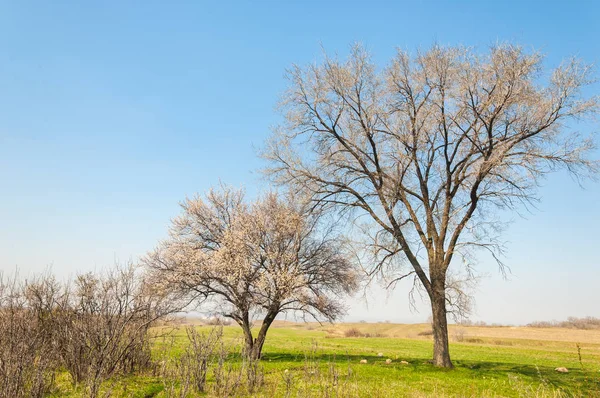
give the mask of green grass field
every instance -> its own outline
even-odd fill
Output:
[[[364,324],[329,326],[324,325],[281,323],[269,331],[260,366],[264,375],[264,385],[250,394],[246,391],[237,395],[264,397],[494,397],[600,397],[600,331],[583,331],[559,329],[452,327],[449,335],[456,341],[451,344],[451,353],[455,366],[454,370],[437,369],[428,363],[432,355],[432,341],[426,335],[427,325]],[[105,388],[113,396],[144,397],[168,397],[180,387],[175,381],[148,374],[105,382]],[[175,359],[184,349],[187,340],[184,328],[176,329],[169,345],[162,340],[155,343],[155,353],[158,362]],[[58,381],[60,387],[55,396],[81,396],[81,390],[70,386],[66,378]],[[231,326],[224,329],[226,338],[235,344],[241,337],[239,328]],[[352,327],[362,332],[385,337],[368,337],[346,338],[344,331]],[[568,367],[569,373],[557,373],[555,367]],[[240,364],[239,356],[231,359],[234,368]],[[208,384],[214,383],[214,376],[209,371]],[[581,362],[577,348],[577,342],[581,348]],[[209,330],[210,326],[203,326],[199,329]],[[386,364],[386,359],[392,359],[391,364]],[[366,364],[359,363],[364,359],[368,360]]]

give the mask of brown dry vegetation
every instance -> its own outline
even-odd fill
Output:
[[[527,326],[538,328],[556,328],[579,329],[587,330],[594,329],[600,329],[600,318],[590,317],[579,318],[575,317],[570,317],[565,321],[539,321],[528,324]]]
[[[550,344],[554,342],[566,342],[596,344],[600,345],[600,330],[582,330],[556,327],[550,328],[542,328],[526,326],[475,326],[449,325],[449,333],[450,337],[456,336],[462,332],[465,342],[477,338],[485,342],[504,342],[516,344],[513,340],[534,340]],[[344,337],[347,330],[354,330],[358,333],[367,334],[374,334],[384,337],[412,339],[431,339],[431,326],[427,324],[360,323],[325,324],[321,325],[317,323],[297,323],[285,321],[276,321],[273,327],[282,327],[295,329],[322,330],[327,332],[330,337]]]

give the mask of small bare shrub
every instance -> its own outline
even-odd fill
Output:
[[[245,355],[243,359],[242,369],[245,371],[246,379],[246,386],[248,394],[254,394],[257,390],[261,388],[264,383],[264,373],[261,365],[260,364],[260,360],[253,358],[249,356]]]
[[[580,364],[582,370],[585,370],[582,359],[581,350],[581,345],[578,343],[576,343],[577,352],[578,356],[578,360]]]
[[[232,324],[232,320],[222,317],[218,316],[207,318],[204,323],[207,325],[214,326],[228,326]]]
[[[243,365],[242,367],[228,360],[228,358],[232,352],[239,347],[229,346],[222,342],[221,342],[218,353],[217,362],[213,366],[214,385],[212,387],[212,392],[219,397],[229,397],[235,395],[242,387],[244,379]]]
[[[452,335],[454,341],[457,342],[462,342],[466,339],[465,338],[466,333],[464,329],[456,329],[455,331],[454,329],[453,337]]]
[[[349,394],[354,380],[353,376],[354,374],[351,363],[352,360],[348,356],[347,367],[340,366],[335,356],[329,357],[325,362],[320,359],[318,343],[313,342],[310,348],[305,354],[303,374],[299,374],[295,384],[299,387],[294,391],[290,391],[291,385],[286,384],[286,396],[291,396],[306,397],[310,396],[327,397],[353,397],[358,395],[353,394]],[[292,378],[290,375],[284,375],[284,380]]]
[[[161,345],[163,354],[161,358],[161,374],[165,388],[165,396],[183,398],[196,394],[208,394],[212,396],[225,397],[253,394],[261,388],[264,382],[263,370],[258,359],[253,359],[243,354],[242,346],[239,341],[230,341],[223,339],[223,326],[216,326],[207,331],[192,327],[186,328],[188,343],[183,354],[179,357],[174,359],[168,357],[169,350],[173,348],[174,343],[173,339]],[[208,385],[207,380],[209,374],[213,375],[213,382]]]
[[[344,336],[347,337],[362,337],[365,335],[357,328],[353,327],[344,331]]]
[[[294,377],[292,372],[291,371],[290,373],[288,369],[285,369],[282,375],[285,390],[284,394],[285,398],[287,398],[291,397],[292,391],[292,389],[294,385]]]
[[[379,332],[374,332],[372,333],[365,333],[364,332],[363,337],[368,338],[380,338],[387,337],[387,335]]]
[[[221,326],[210,329],[208,332],[201,332],[196,328],[187,326],[186,331],[189,343],[184,353],[181,358],[181,368],[185,369],[187,377],[189,377],[191,384],[198,393],[205,393],[206,379],[210,363],[214,362],[216,356],[219,350],[222,340],[223,330]]]
[[[317,357],[318,347],[318,343],[313,340],[311,346],[309,350],[305,352],[304,357],[304,372],[305,378],[310,378],[319,374],[319,365]]]

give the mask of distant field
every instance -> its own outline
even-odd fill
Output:
[[[504,341],[513,339],[536,340],[540,342],[566,342],[600,344],[600,330],[586,330],[555,328],[536,328],[521,326],[471,326],[449,325],[449,331],[450,339],[465,338],[482,338],[489,342],[499,338]],[[345,323],[337,325],[325,325],[319,328],[331,334],[343,336],[346,330],[355,328],[365,333],[382,334],[386,337],[394,337],[407,339],[424,338],[418,334],[431,330],[428,324],[411,324],[407,325],[384,323]],[[281,322],[278,326],[295,328],[299,329],[306,328],[315,328],[319,324],[304,324]],[[532,344],[531,341],[525,344]]]
[[[463,334],[467,337],[510,339],[518,339],[567,342],[600,344],[600,330],[585,330],[558,328],[541,328],[506,326],[471,326],[449,325],[449,333],[451,340]],[[329,335],[342,337],[345,331],[352,328],[356,328],[366,334],[382,334],[388,337],[411,339],[422,338],[419,334],[430,330],[430,326],[426,324],[404,324],[382,323],[346,323],[333,325],[313,323],[297,323],[281,321],[275,323],[273,327],[288,328],[299,330],[319,330],[326,331]]]
[[[450,371],[435,368],[427,362],[432,357],[432,344],[428,324],[403,325],[383,323],[371,324],[366,323],[326,325],[284,322],[277,322],[269,332],[261,364],[264,375],[264,386],[250,396],[265,397],[516,397],[600,397],[600,330],[544,329],[521,327],[482,327],[450,326],[451,353],[456,369]],[[167,382],[150,374],[145,377],[139,377],[110,381],[105,388],[112,388],[112,396],[149,397],[166,397],[165,388]],[[167,355],[173,358],[180,354],[186,342],[185,330],[181,328],[174,332],[174,342]],[[79,396],[79,392],[73,389],[65,382],[55,396]],[[238,327],[225,327],[225,335],[236,342],[241,336]],[[555,367],[567,367],[570,373],[563,374],[555,371]],[[375,337],[344,337],[356,333]],[[162,352],[161,343],[156,343],[156,353]],[[576,344],[581,348],[581,363]],[[211,326],[198,326],[207,331]],[[367,359],[367,364],[359,364],[362,359]],[[393,361],[389,364],[385,363],[386,358]]]

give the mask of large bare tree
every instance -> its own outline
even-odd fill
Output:
[[[356,290],[358,271],[340,248],[338,236],[333,228],[324,227],[321,216],[292,198],[283,201],[274,194],[269,194],[248,205],[241,190],[225,187],[209,192],[204,199],[197,197],[187,200],[182,204],[183,214],[174,220],[170,232],[170,238],[161,243],[157,249],[147,255],[145,262],[155,275],[157,283],[162,283],[167,290],[185,295],[205,309],[232,319],[242,327],[246,345],[246,354],[255,359],[260,357],[268,329],[279,313],[298,312],[319,319],[336,320],[345,310],[339,298]],[[252,321],[259,315],[264,317],[256,338],[252,332]]]
[[[450,298],[449,268],[455,257],[474,247],[488,249],[498,260],[498,241],[494,239],[490,216],[495,207],[514,209],[535,199],[537,183],[546,173],[562,167],[579,176],[595,172],[597,164],[588,159],[594,143],[569,128],[570,121],[597,114],[598,98],[584,98],[581,90],[590,83],[589,68],[576,61],[567,62],[547,75],[542,68],[542,56],[511,45],[498,45],[482,55],[468,49],[436,46],[413,56],[400,50],[385,69],[377,69],[361,46],[354,47],[348,59],[343,61],[326,57],[323,63],[291,69],[288,74],[291,83],[282,101],[286,121],[275,132],[263,154],[271,162],[267,172],[279,183],[289,186],[292,192],[307,192],[319,206],[342,209],[364,220],[364,214],[371,222],[369,244],[378,258],[371,272],[387,272],[391,264],[408,264],[407,268],[396,270],[394,281],[411,276],[422,285],[430,300],[433,319],[434,365],[452,368],[448,346],[447,303]]]

